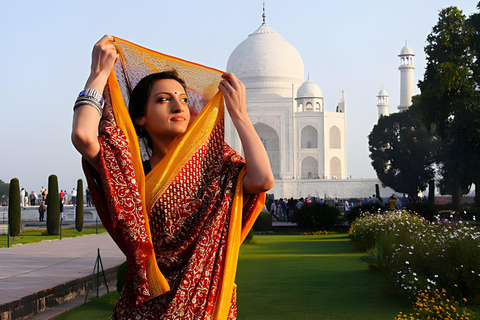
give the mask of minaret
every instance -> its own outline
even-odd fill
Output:
[[[388,98],[389,96],[387,92],[382,88],[378,95],[377,94],[378,102],[377,106],[378,108],[378,118],[380,118],[383,116],[389,116],[389,107]]]
[[[345,105],[344,92],[342,89],[342,97],[340,101],[337,106],[336,111],[336,112],[341,113],[345,113]]]
[[[414,73],[415,67],[413,64],[413,60],[414,54],[411,48],[406,44],[405,45],[398,56],[400,57],[400,64],[399,68],[401,76],[400,91],[400,104],[397,110],[402,111],[408,108],[412,103],[412,97],[414,94]]]

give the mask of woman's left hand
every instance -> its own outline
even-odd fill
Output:
[[[243,180],[243,188],[245,193],[259,193],[267,191],[273,187],[274,183],[274,179],[267,153],[248,116],[246,102],[246,92],[245,87],[242,82],[231,73],[223,73],[219,88],[223,93],[227,109],[240,138],[245,158],[247,171]]]
[[[222,92],[224,97],[227,109],[233,121],[239,118],[244,119],[249,116],[247,115],[246,100],[246,92],[244,84],[232,73],[225,73],[221,76],[223,78],[219,84],[219,88]]]

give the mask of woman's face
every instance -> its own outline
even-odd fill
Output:
[[[155,82],[152,87],[147,103],[145,115],[137,121],[137,124],[142,125],[152,138],[157,137],[174,138],[184,133],[188,126],[190,119],[190,114],[187,102],[187,96],[183,87],[180,83],[172,79],[162,79]]]

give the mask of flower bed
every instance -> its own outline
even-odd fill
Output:
[[[355,220],[355,221],[351,226],[349,233],[350,238],[354,241],[359,251],[366,251],[374,247],[378,238],[382,235],[390,232],[403,226],[412,225],[416,225],[426,223],[426,220],[413,213],[401,211],[396,211],[394,212],[388,212],[384,214],[366,214]]]
[[[441,288],[458,301],[462,301],[465,297],[472,305],[480,305],[480,231],[467,223],[461,222],[453,223],[448,221],[440,220],[431,223],[413,213],[405,212],[393,212],[380,215],[367,215],[356,220],[349,232],[350,236],[360,249],[369,249],[368,256],[370,260],[376,264],[379,269],[390,277],[406,294],[413,296],[424,290],[431,290],[435,288]]]
[[[461,303],[448,296],[445,289],[441,290],[437,289],[427,290],[415,294],[415,302],[413,308],[414,312],[406,313],[400,312],[394,320],[411,319],[445,319],[466,320],[477,319],[478,313],[466,307]]]

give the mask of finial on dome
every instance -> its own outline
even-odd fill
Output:
[[[309,71],[308,73],[307,79],[309,82]]]
[[[263,2],[263,12],[262,16],[263,20],[263,24],[267,23],[265,21],[266,16],[265,13],[265,2]]]

